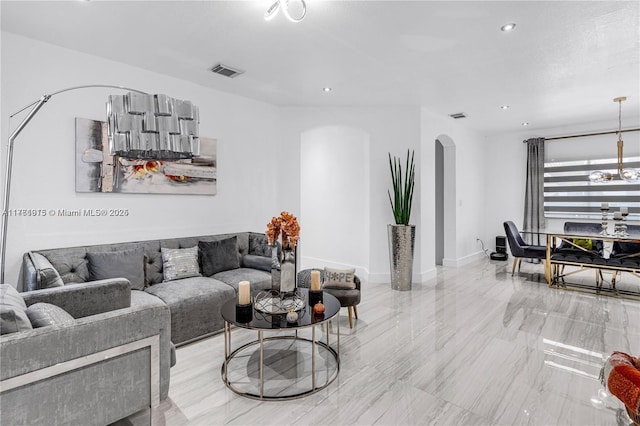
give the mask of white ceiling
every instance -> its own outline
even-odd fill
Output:
[[[267,23],[262,17],[272,0],[256,1],[5,1],[1,1],[1,24],[3,30],[118,61],[281,106],[349,106],[422,105],[437,114],[466,113],[465,125],[489,135],[522,130],[521,122],[528,121],[532,131],[567,125],[611,121],[610,129],[617,127],[617,107],[611,100],[619,95],[629,97],[623,106],[623,124],[640,124],[640,1],[335,1],[307,0],[308,13],[303,23],[289,23],[282,14]],[[207,71],[218,62],[247,71],[232,80]],[[500,25],[515,21],[517,29],[509,34],[499,31]],[[328,94],[321,90],[327,85],[334,89]],[[500,110],[502,104],[511,105],[509,110]]]

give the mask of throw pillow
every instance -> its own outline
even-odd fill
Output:
[[[46,257],[39,253],[29,252],[28,255],[36,270],[36,281],[37,289],[42,289],[63,286],[64,283],[58,272]]]
[[[182,249],[177,249],[161,248],[163,263],[163,282],[189,277],[200,276],[198,260],[198,246],[194,246],[194,247]]]
[[[322,288],[347,289],[355,289],[356,287],[354,279],[355,275],[355,268],[347,269],[342,269],[324,268],[325,276],[325,281]]]
[[[37,328],[52,325],[57,325],[67,323],[75,319],[63,309],[55,305],[44,303],[35,303],[27,308],[26,313],[30,321],[33,328]]]
[[[214,241],[200,241],[198,244],[203,275],[208,277],[220,272],[239,268],[240,264],[238,256],[237,236],[225,239]]]
[[[119,251],[105,252],[87,252],[88,265],[89,269],[89,276],[91,281],[113,278],[126,278],[130,281],[132,289],[143,290],[145,285],[144,266],[144,255],[142,247],[132,249]]]
[[[33,329],[26,313],[27,307],[22,297],[14,287],[8,284],[0,284],[0,333],[1,335]]]
[[[573,240],[574,244],[587,250],[592,250],[593,248],[593,241],[590,239],[577,239],[577,238]]]
[[[248,252],[252,255],[268,257],[271,257],[271,247],[269,246],[267,237],[263,234],[259,234],[249,233],[249,250]]]
[[[267,272],[271,272],[271,266],[272,262],[271,258],[255,255],[245,255],[243,259],[244,265],[245,267],[250,268],[267,271]]]

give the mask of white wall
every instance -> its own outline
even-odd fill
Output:
[[[388,151],[404,159],[407,149],[416,149],[416,184],[411,222],[417,226],[413,281],[418,283],[435,277],[435,178],[434,174],[436,138],[442,134],[449,136],[456,145],[456,211],[453,256],[448,263],[453,266],[461,265],[482,256],[480,245],[476,241],[477,236],[483,237],[486,224],[484,219],[485,187],[485,158],[482,137],[449,118],[435,115],[426,110],[412,107],[396,107],[354,108],[282,108],[282,160],[288,164],[287,171],[291,176],[302,173],[297,168],[302,136],[308,130],[328,126],[345,126],[359,129],[369,135],[370,151],[370,196],[368,208],[370,212],[370,255],[366,266],[369,270],[368,281],[375,283],[389,282],[389,263],[386,225],[394,221],[388,198],[387,191],[390,187],[390,177],[388,163]],[[279,197],[282,205],[300,213],[300,179],[283,180]],[[329,232],[320,250],[330,251],[335,244],[344,244]],[[303,210],[300,225],[304,228],[305,219]]]
[[[522,229],[524,206],[524,195],[526,179],[526,163],[527,149],[523,141],[533,137],[549,137],[615,130],[617,126],[617,116],[613,120],[541,130],[537,132],[523,131],[516,133],[499,135],[488,139],[486,146],[486,174],[487,185],[496,189],[487,192],[487,201],[485,205],[485,215],[487,219],[487,228],[485,234],[486,241],[491,241],[493,248],[495,235],[504,235],[503,221],[511,220]],[[598,136],[546,141],[545,152],[547,161],[554,160],[601,158],[617,158],[616,135]],[[640,156],[640,132],[623,133],[625,157]],[[561,232],[566,219],[548,219],[546,229],[550,232]],[[640,125],[638,121],[624,120],[622,128],[636,128]]]
[[[477,236],[486,241],[484,236],[487,225],[485,220],[484,207],[488,193],[493,190],[487,183],[485,176],[486,169],[485,142],[484,138],[478,134],[465,128],[464,123],[434,114],[423,108],[421,114],[421,159],[423,171],[421,195],[422,199],[421,222],[423,227],[422,256],[423,270],[429,270],[435,267],[435,209],[433,203],[435,199],[435,146],[437,138],[442,135],[447,135],[455,145],[456,205],[455,230],[455,251],[452,255],[446,254],[449,258],[445,264],[449,266],[459,266],[474,260],[482,256],[481,246],[476,240]]]
[[[128,217],[103,218],[75,217],[10,218],[8,237],[6,282],[15,283],[18,277],[22,254],[28,250],[58,247],[239,231],[264,231],[266,224],[281,208],[277,200],[278,182],[272,166],[279,158],[278,150],[273,148],[279,144],[278,109],[267,104],[209,89],[181,80],[6,33],[1,33],[2,87],[2,175],[4,180],[6,139],[25,114],[8,121],[7,116],[44,94],[82,84],[111,84],[131,87],[150,93],[163,93],[176,98],[192,100],[200,109],[200,134],[218,139],[218,196],[139,195],[127,194],[75,194],[74,159],[74,117],[81,117],[105,120],[105,99],[114,91],[107,89],[86,89],[61,94],[54,97],[46,104],[16,140],[11,198],[11,209],[31,208],[36,209],[118,208],[130,211]]]
[[[331,126],[311,130],[301,134],[301,215],[304,219],[305,226],[301,228],[301,238],[304,242],[300,247],[302,268],[327,266],[332,267],[356,267],[356,273],[360,276],[368,274],[368,265],[370,244],[369,231],[369,220],[370,210],[362,206],[369,206],[369,135],[361,130],[347,127]],[[333,244],[326,244],[327,240],[333,241]]]
[[[368,232],[370,237],[369,254],[365,267],[369,270],[368,276],[362,277],[367,281],[377,283],[389,282],[389,265],[387,231],[387,224],[393,223],[393,216],[386,191],[392,187],[388,163],[388,153],[404,158],[407,149],[416,149],[416,186],[411,221],[420,231],[420,176],[422,168],[420,161],[420,113],[418,108],[408,107],[351,108],[282,108],[282,131],[281,162],[287,165],[286,169],[280,168],[279,173],[290,174],[291,179],[281,179],[279,198],[279,204],[295,214],[300,212],[301,195],[300,180],[300,150],[302,136],[306,131],[327,126],[343,126],[357,129],[369,135],[369,204],[355,207],[369,210],[370,220]],[[329,228],[325,233],[323,246],[317,250],[330,251],[337,244],[345,244],[357,251],[360,243],[357,239],[350,240],[350,235],[334,235]],[[417,235],[413,278],[417,283],[423,279],[423,267],[421,263],[420,244],[421,236]],[[299,216],[302,230],[306,226],[304,216]],[[301,247],[305,246],[302,240]]]

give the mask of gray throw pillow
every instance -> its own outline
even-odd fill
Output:
[[[355,289],[356,287],[354,279],[355,273],[355,268],[347,269],[340,269],[326,268],[325,266],[325,281],[322,288],[347,289]]]
[[[267,271],[267,272],[271,272],[271,266],[272,260],[268,257],[259,256],[255,255],[245,255],[243,259],[244,265],[245,267],[250,268]]]
[[[74,321],[73,317],[63,309],[55,305],[44,303],[35,303],[27,308],[26,313],[30,321],[33,328],[45,327],[45,326],[65,324]]]
[[[89,276],[91,281],[114,278],[126,278],[130,281],[132,289],[143,290],[145,285],[144,272],[144,256],[142,247],[121,251],[103,252],[87,252],[88,265],[89,269]]]
[[[29,252],[28,255],[36,271],[36,281],[37,289],[42,289],[63,286],[64,283],[58,272],[47,258],[41,254],[32,252]]]
[[[249,236],[249,249],[248,253],[252,255],[268,257],[271,257],[272,253],[271,247],[268,244],[268,240],[265,234],[255,234],[251,233]]]
[[[198,246],[194,246],[194,247],[182,249],[177,249],[161,248],[163,263],[163,274],[164,282],[179,279],[197,276],[201,276],[199,271],[198,254]]]
[[[22,297],[14,287],[8,284],[0,284],[0,333],[1,335],[33,329],[26,313],[27,307]]]
[[[200,260],[202,267],[203,275],[208,277],[220,272],[240,268],[240,263],[238,255],[237,238],[236,236],[216,241],[199,241],[198,248],[200,252]]]

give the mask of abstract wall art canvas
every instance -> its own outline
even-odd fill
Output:
[[[129,159],[109,155],[106,122],[81,118],[76,118],[76,192],[152,193],[163,194],[215,195],[217,191],[217,140],[200,137],[200,156],[192,159],[170,161],[154,159],[145,160]]]

